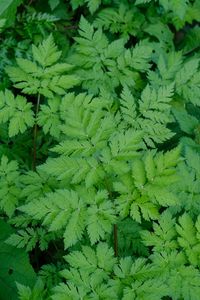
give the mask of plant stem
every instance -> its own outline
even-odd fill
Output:
[[[118,257],[118,235],[117,224],[114,224],[114,251],[115,257]]]
[[[78,26],[76,25],[70,25],[63,27],[67,30],[79,29],[78,28]]]
[[[37,102],[35,116],[35,120],[36,118],[35,122],[33,134],[33,154],[32,169],[35,170],[36,168],[37,152],[37,133],[38,129],[37,122],[37,118],[39,110],[40,102],[40,94],[38,94],[37,98]]]

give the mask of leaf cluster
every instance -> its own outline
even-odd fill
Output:
[[[5,296],[5,285],[8,299],[31,300],[101,299],[146,300],[199,300],[200,288],[200,115],[200,73],[199,36],[200,8],[199,0],[113,0],[56,0],[42,1],[2,0],[0,4],[0,80],[0,260],[0,299]]]

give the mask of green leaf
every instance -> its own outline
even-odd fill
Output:
[[[130,129],[125,132],[120,133],[120,132],[113,135],[110,140],[110,146],[111,152],[113,157],[120,160],[121,159],[129,159],[138,156],[137,150],[143,148],[142,139],[142,132],[140,131],[134,131]]]
[[[7,157],[3,155],[1,158],[0,171],[0,183],[1,187],[0,192],[0,208],[10,217],[12,216],[18,204],[20,193],[20,176],[18,168],[18,163],[15,161],[11,161],[9,162]]]
[[[92,15],[97,9],[98,9],[101,3],[101,0],[86,0],[87,3],[88,1],[88,7]]]
[[[43,221],[42,224],[48,227],[48,232],[56,232],[59,230],[65,230],[62,234],[64,239],[65,249],[75,244],[82,236],[85,226],[86,212],[85,205],[82,199],[80,199],[77,193],[73,191],[63,190],[58,190],[54,193],[48,193],[43,199],[33,201],[25,205],[20,207],[19,210],[24,212],[33,217],[34,219]]]
[[[150,66],[149,60],[150,62],[152,52],[152,48],[148,45],[145,44],[141,41],[140,43],[136,44],[136,46],[130,50],[126,50],[128,51],[125,53],[126,64],[130,64],[131,67],[137,70],[144,72],[149,69],[151,65]]]
[[[32,110],[32,104],[27,102],[26,98],[23,97],[19,95],[15,98],[11,91],[7,90],[4,92],[6,93],[0,92],[0,105],[1,109],[0,116],[0,123],[2,123],[9,122],[8,133],[9,133],[9,137],[13,137],[19,133],[24,133],[28,127],[32,127],[34,124],[34,113]]]
[[[0,275],[0,298],[5,300],[5,292],[7,299],[16,300],[17,298],[17,292],[16,281],[20,284],[27,285],[32,287],[36,280],[36,276],[34,272],[32,267],[29,262],[28,256],[25,251],[16,248],[12,246],[8,245],[4,242],[13,232],[12,228],[6,223],[0,220],[0,258],[1,262]]]
[[[174,112],[175,117],[177,120],[182,131],[183,131],[188,134],[193,134],[195,130],[196,127],[198,127],[199,123],[198,119],[195,117],[191,115],[185,110],[183,110],[173,109],[173,114]]]
[[[89,271],[90,273],[94,272],[97,268],[100,268],[108,272],[112,272],[114,264],[115,264],[116,260],[116,258],[114,258],[114,254],[113,249],[108,247],[109,246],[105,243],[99,243],[96,248],[96,252],[91,248],[87,246],[82,246],[82,252],[78,251],[75,251],[65,257],[66,261],[73,267]]]
[[[4,26],[5,26],[6,20],[7,19],[0,19],[0,33],[2,31]]]
[[[58,98],[53,98],[55,99],[48,100],[48,105],[42,105],[40,106],[40,110],[38,114],[37,122],[40,127],[41,125],[45,134],[46,134],[49,132],[51,136],[58,138],[60,135],[60,128],[61,122],[59,116],[59,109],[60,99]]]
[[[196,229],[194,225],[194,223],[192,219],[189,215],[185,213],[179,219],[179,224],[176,224],[176,230],[179,236],[177,240],[178,240],[179,245],[182,247],[186,254],[191,265],[198,266],[199,262],[200,248],[200,244],[197,238],[196,233],[197,235]]]
[[[157,223],[153,223],[153,226],[154,232],[147,231],[142,231],[141,234],[142,239],[145,245],[153,247],[153,250],[159,252],[163,250],[164,248],[166,252],[170,252],[178,248],[178,244],[176,240],[175,239],[177,235],[175,228],[175,220],[176,219],[172,218],[171,214],[166,211],[161,216],[159,220],[159,226]]]
[[[19,300],[40,300],[49,299],[49,297],[47,297],[45,288],[44,284],[40,278],[38,278],[33,288],[32,289],[29,287],[19,283],[15,284],[17,285]]]
[[[185,100],[191,102],[195,105],[199,105],[199,99],[200,101],[199,94],[200,73],[198,70],[199,64],[199,59],[195,58],[193,58],[185,63],[178,73],[177,71],[175,80],[177,92],[180,96],[183,96]]]
[[[102,239],[104,240],[105,238],[105,234],[110,234],[112,230],[113,226],[113,225],[116,221],[115,211],[113,205],[111,201],[109,201],[107,193],[103,191],[98,191],[97,195],[95,198],[95,202],[88,210],[87,225],[87,229],[90,239],[92,245],[98,241]]]
[[[49,4],[52,11],[59,5],[60,1],[61,0],[48,0],[48,4]]]
[[[172,99],[174,92],[174,84],[169,84],[171,85],[164,86],[157,89],[152,87],[148,85],[144,88],[141,94],[141,99],[138,101],[132,94],[128,87],[126,86],[123,91],[121,95],[121,101],[120,109],[124,120],[127,124],[128,129],[131,126],[134,130],[139,129],[143,132],[143,138],[146,144],[151,147],[155,147],[155,143],[161,143],[170,138],[175,134],[167,128],[167,124],[173,121],[171,114],[171,107],[170,103]]]
[[[124,300],[141,299],[141,300],[147,298],[145,299],[152,300],[158,300],[162,299],[162,297],[166,295],[168,290],[167,289],[166,285],[162,282],[162,280],[157,279],[157,281],[156,282],[153,278],[152,280],[148,280],[143,283],[136,281],[129,287],[125,288],[123,297],[122,299]]]
[[[135,4],[137,5],[141,4],[145,4],[150,2],[153,0],[136,0]]]
[[[132,175],[135,181],[135,185],[140,188],[143,188],[146,182],[146,177],[144,165],[141,159],[134,159],[132,167]]]
[[[48,242],[52,239],[54,238],[53,234],[47,234],[46,230],[42,228],[37,228],[35,229],[31,227],[27,227],[26,229],[22,229],[17,231],[17,233],[13,233],[6,241],[7,244],[14,246],[18,248],[26,248],[26,252],[30,251],[35,248],[37,243],[39,243],[39,246],[41,250],[46,250],[48,247]]]
[[[6,18],[6,19],[7,26],[11,26],[14,21],[15,20],[17,7],[24,1],[22,0],[1,0],[0,5],[0,18]]]
[[[28,59],[17,58],[17,67],[9,66],[6,69],[6,71],[13,82],[17,88],[22,89],[23,92],[27,94],[41,94],[49,98],[53,98],[54,94],[60,95],[64,95],[66,90],[67,89],[71,88],[79,83],[79,79],[76,75],[64,74],[67,72],[73,67],[69,64],[63,63],[58,63],[62,52],[57,50],[58,49],[54,42],[53,35],[48,35],[50,36],[37,46],[32,45],[32,57]]]

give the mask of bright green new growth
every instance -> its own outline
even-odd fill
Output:
[[[26,94],[40,94],[46,97],[52,98],[54,94],[61,95],[65,94],[65,90],[77,85],[79,81],[77,77],[72,75],[66,75],[64,74],[74,67],[66,63],[57,63],[61,56],[61,51],[58,50],[54,43],[52,35],[51,35],[37,47],[34,45],[32,45],[32,60],[20,58],[16,59],[17,67],[7,67],[7,72],[13,82],[17,88],[22,89],[22,92]]]
[[[173,136],[173,133],[166,127],[168,123],[172,122],[172,117],[170,113],[171,108],[170,106],[170,102],[173,96],[173,85],[161,87],[157,90],[151,88],[148,84],[142,92],[141,98],[138,102],[138,106],[129,89],[125,86],[121,96],[121,109],[122,115],[128,127],[130,126],[136,129],[141,129],[143,132],[143,138],[147,145],[154,148],[155,143],[161,143],[169,139]]]
[[[134,1],[120,0],[49,0],[41,10],[42,1],[36,1],[26,8],[22,5],[15,21],[16,7],[23,2],[14,0],[0,3],[0,29],[2,37],[0,72],[3,79],[0,89],[0,187],[0,239],[2,250],[0,256],[6,271],[5,282],[9,289],[11,300],[77,300],[82,299],[123,300],[199,300],[200,283],[200,113],[199,20],[200,0],[140,0]],[[11,256],[12,251],[24,259],[26,270]],[[25,250],[29,255],[30,261],[34,268],[34,273],[25,255]],[[13,230],[6,229],[7,223],[13,226]],[[4,278],[0,266],[0,281]],[[16,31],[11,27],[10,22],[16,25]],[[16,279],[15,267],[20,276]],[[3,297],[0,283],[0,299]]]
[[[105,233],[110,233],[113,225],[116,219],[115,217],[112,203],[108,201],[108,195],[103,191],[99,191],[96,196],[94,192],[91,191],[88,195],[86,194],[83,199],[74,191],[62,190],[57,190],[56,193],[47,194],[46,198],[30,202],[28,205],[20,208],[20,210],[26,213],[36,220],[43,220],[42,224],[48,227],[48,231],[63,235],[65,248],[67,248],[73,245],[82,238],[85,228],[86,228],[91,240],[91,244],[93,244],[97,241],[105,238]],[[95,203],[91,203],[93,198]]]
[[[82,17],[80,23],[80,28],[79,32],[80,36],[75,38],[76,43],[75,47],[76,51],[70,58],[71,61],[76,63],[76,65],[80,67],[78,74],[82,81],[83,88],[86,89],[95,94],[101,91],[106,91],[112,93],[117,86],[124,85],[133,86],[139,84],[140,78],[139,71],[144,72],[150,68],[149,62],[151,57],[152,48],[150,47],[149,43],[145,41],[138,44],[133,48],[125,49],[125,39],[119,39],[110,43],[101,28],[95,30],[93,25],[90,24],[87,20]]]
[[[19,133],[24,133],[28,127],[32,127],[34,123],[34,118],[32,108],[32,104],[27,102],[26,98],[23,97],[19,95],[15,98],[11,91],[6,90],[5,93],[1,92],[0,93],[0,123],[9,123],[8,127],[8,131],[9,137],[13,137],[15,135]]]

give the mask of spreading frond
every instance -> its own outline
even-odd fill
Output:
[[[172,131],[167,128],[167,124],[171,123],[173,119],[171,115],[171,107],[170,103],[173,98],[174,89],[173,84],[165,87],[161,87],[157,90],[147,85],[141,94],[141,99],[137,100],[131,93],[129,89],[125,87],[121,95],[121,110],[122,116],[128,127],[132,127],[135,129],[140,129],[143,133],[143,138],[146,144],[151,147],[155,147],[155,143],[161,143],[169,139],[174,135]]]
[[[176,174],[176,166],[179,160],[180,149],[178,148],[169,152],[156,154],[152,151],[147,152],[145,156],[133,159],[132,168],[132,178],[126,175],[119,176],[119,181],[114,182],[114,190],[121,194],[116,200],[117,209],[122,217],[125,217],[129,215],[135,220],[140,223],[142,217],[147,220],[152,219],[158,219],[159,217],[158,210],[160,205],[166,207],[164,206],[176,205],[178,198],[170,186],[178,181],[178,177]]]
[[[20,180],[19,176],[18,163],[15,161],[10,161],[10,163],[8,159],[5,155],[1,157],[0,172],[0,183],[1,187],[0,192],[0,210],[4,212],[10,217],[12,216],[18,204],[20,193]]]
[[[13,82],[17,88],[22,89],[23,92],[27,94],[41,94],[47,97],[52,98],[55,93],[59,95],[64,95],[66,90],[73,87],[79,83],[78,77],[74,75],[68,75],[64,73],[68,72],[73,66],[65,63],[58,63],[61,55],[61,51],[58,51],[57,47],[54,42],[52,34],[47,39],[42,42],[38,47],[32,44],[32,60],[20,58],[16,59],[17,65],[16,67],[12,66],[7,67],[6,70],[10,78]]]
[[[24,133],[28,127],[32,127],[34,124],[34,114],[32,110],[32,104],[27,102],[26,98],[19,95],[15,98],[11,91],[7,90],[6,90],[4,94],[1,90],[0,95],[0,123],[9,123],[8,130],[9,137],[13,137],[19,133]]]

